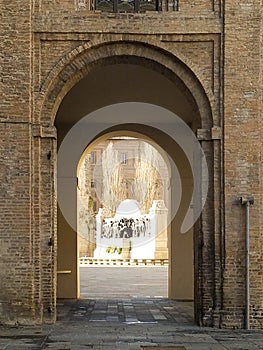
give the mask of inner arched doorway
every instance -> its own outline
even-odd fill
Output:
[[[135,297],[146,298],[160,296],[167,298],[168,294],[167,287],[168,237],[168,203],[170,199],[170,175],[169,159],[158,145],[141,134],[125,130],[107,133],[92,142],[84,151],[78,166],[77,212],[78,216],[77,227],[80,262],[80,298],[126,298]]]
[[[69,266],[69,260],[75,263],[76,259],[69,259],[69,255],[77,256],[77,238],[74,224],[76,216],[73,203],[70,197],[76,188],[76,167],[79,159],[88,142],[106,133],[123,130],[135,133],[144,134],[146,138],[153,140],[170,156],[177,171],[171,168],[171,204],[169,209],[171,218],[169,252],[170,265],[169,282],[169,297],[177,299],[193,299],[193,226],[188,224],[188,230],[182,235],[181,230],[193,196],[194,178],[190,163],[194,155],[196,140],[186,133],[190,130],[185,124],[180,125],[180,119],[170,111],[154,105],[141,103],[123,103],[105,107],[90,114],[73,127],[64,140],[59,152],[58,165],[58,191],[60,199],[59,203],[64,217],[60,216],[63,222],[65,217],[71,226],[69,230],[63,224],[63,235],[59,237],[59,248],[69,244],[71,251],[66,254],[62,253],[61,258],[57,263],[63,263],[63,255],[66,259],[64,262]],[[70,269],[70,276],[64,273],[61,277],[62,287],[59,291],[61,297],[78,297],[77,268],[76,266],[76,274],[73,273],[74,269]],[[124,124],[116,123],[116,121],[124,115],[126,121],[133,121],[133,123]],[[72,239],[66,239],[67,243],[63,244],[66,231],[72,230]],[[170,117],[175,121],[175,128],[170,136],[172,124],[168,123]],[[77,288],[71,294],[65,295],[69,290],[65,285]],[[142,112],[148,124],[139,124]],[[178,197],[178,180],[181,185],[181,193]],[[168,124],[158,124],[159,118]],[[61,271],[67,271],[66,266],[61,266]],[[105,123],[104,118],[109,118],[110,123]],[[184,136],[180,146],[180,136]],[[187,155],[187,146],[191,156]],[[68,283],[71,277],[74,283]],[[73,149],[74,140],[77,141]],[[76,246],[75,253],[72,247]],[[69,156],[68,150],[72,151]]]
[[[77,150],[80,156],[87,144],[106,132],[120,130],[138,132],[152,139],[172,157],[175,148],[179,152],[174,157],[182,171],[184,184],[184,189],[188,188],[188,194],[181,202],[178,215],[183,217],[191,203],[191,197],[193,190],[193,175],[189,161],[173,138],[159,127],[162,124],[168,126],[170,121],[163,118],[163,113],[157,112],[159,106],[172,115],[177,116],[195,132],[202,127],[207,128],[211,127],[210,112],[207,100],[199,83],[193,84],[194,95],[188,89],[181,79],[163,66],[153,61],[147,66],[148,61],[141,57],[133,57],[121,56],[115,59],[109,58],[84,74],[82,79],[70,89],[62,101],[57,112],[55,124],[58,131],[58,143],[62,144],[63,139],[68,135],[81,118],[102,115],[106,118],[89,125],[88,132],[92,137]],[[199,235],[194,235],[185,246],[191,247],[192,260],[187,266],[182,257],[190,255],[180,249],[177,255],[175,250],[181,245],[177,244],[171,249],[170,262],[170,271],[171,281],[168,294],[172,298],[187,299],[194,296],[197,307],[197,321],[200,315],[199,311],[202,306],[200,302],[201,295],[199,273],[198,262],[200,258],[199,247]],[[67,259],[67,265],[61,265],[60,254],[67,256],[75,245],[70,242],[61,245],[62,233],[74,236],[77,231],[68,225],[59,208],[58,231],[58,272],[64,272],[58,275],[58,297],[78,297],[78,274],[73,275],[72,271],[77,271],[77,259]],[[58,174],[61,187],[73,189],[68,183],[72,182],[76,187],[76,163],[69,171],[66,160],[64,171]],[[188,296],[184,293],[180,293],[180,286],[187,283],[184,272],[188,265],[192,273],[192,277],[189,290],[191,290]],[[64,194],[67,202],[72,204],[70,210],[65,216],[71,216],[73,222],[76,215],[73,203],[74,193],[69,191]],[[213,199],[210,195],[210,204],[205,213],[207,222],[212,220]],[[171,229],[180,232],[182,222],[176,217],[171,224]],[[120,105],[126,107],[125,114],[123,110],[118,115],[111,107]],[[205,155],[212,155],[211,143],[203,146]],[[73,140],[67,154],[69,158],[75,151],[75,145]],[[155,122],[160,124],[152,128],[150,116],[155,118],[159,115]],[[85,137],[85,127],[78,131],[78,138]],[[173,281],[179,277],[178,288],[173,288]],[[142,107],[142,104],[149,106],[148,115]],[[186,240],[186,235],[178,235],[178,239]],[[199,233],[199,227],[201,220],[194,226]],[[175,127],[177,122],[175,120],[169,125]],[[212,169],[214,164],[210,163],[208,171]],[[174,200],[171,205],[178,207]],[[210,286],[205,290],[210,294]],[[193,287],[193,274],[195,282]],[[73,163],[78,161],[78,156]],[[188,85],[190,79],[186,79]],[[104,128],[100,127],[104,122]],[[201,98],[197,101],[196,96]]]
[[[121,257],[122,253],[104,250],[109,246],[122,247],[121,238],[128,238],[125,236],[131,236],[130,244],[134,247],[129,255],[130,259],[167,259],[165,245],[162,255],[160,244],[155,254],[152,250],[156,242],[152,242],[151,249],[140,256],[139,246],[156,236],[155,223],[152,223],[152,229],[145,233],[146,225],[150,219],[157,219],[156,215],[150,215],[150,212],[157,211],[152,206],[157,205],[157,201],[162,201],[164,209],[170,200],[170,191],[171,175],[169,159],[162,149],[155,143],[141,134],[129,131],[116,131],[103,135],[94,141],[85,149],[79,162],[77,174],[78,182],[78,233],[80,237],[80,256],[108,259]],[[168,219],[163,213],[163,219],[166,223]],[[127,232],[123,229],[128,225],[129,228]],[[100,227],[104,221],[106,227]]]

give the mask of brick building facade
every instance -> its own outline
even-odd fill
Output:
[[[106,12],[85,1],[15,0],[1,2],[0,24],[1,61],[0,144],[1,149],[0,232],[1,237],[0,256],[0,322],[31,324],[56,321],[57,257],[61,247],[56,235],[61,224],[57,224],[56,173],[57,147],[67,133],[82,117],[103,107],[122,102],[145,102],[162,107],[176,114],[190,126],[197,136],[207,160],[209,175],[209,190],[206,203],[194,231],[194,295],[196,320],[198,324],[222,327],[244,327],[245,311],[245,208],[237,201],[240,196],[254,195],[255,202],[250,211],[250,327],[263,328],[263,286],[262,215],[263,211],[262,192],[262,129],[260,120],[262,111],[262,7],[260,1],[180,0],[176,2],[165,1],[146,12],[137,12],[138,6],[128,12]],[[123,129],[150,137],[169,153],[173,145],[161,132],[146,125],[142,116],[141,123],[125,124],[125,120],[112,127],[112,131]],[[171,275],[176,258],[171,247]],[[94,132],[94,139],[104,132]]]

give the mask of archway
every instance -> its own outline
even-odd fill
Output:
[[[125,131],[118,131],[103,135],[91,143],[85,150],[79,162],[77,175],[78,179],[78,232],[81,238],[83,244],[82,255],[86,254],[90,257],[94,256],[94,249],[96,225],[96,215],[98,220],[98,224],[100,227],[100,222],[99,218],[104,217],[111,221],[110,218],[120,219],[122,211],[125,218],[134,217],[137,211],[138,216],[148,215],[154,201],[159,200],[163,200],[164,206],[168,206],[168,202],[170,197],[170,179],[171,175],[169,159],[160,147],[151,140],[147,139],[142,134]],[[116,232],[115,236],[119,236],[118,227],[122,227],[121,222],[114,226]],[[95,253],[96,257],[112,257],[105,252],[102,254]],[[154,257],[160,258],[162,254],[154,254]],[[133,258],[137,255],[133,251],[130,256]],[[149,254],[148,258],[153,257],[153,254]],[[87,247],[86,252],[84,247],[85,243]],[[133,210],[133,206],[139,209]],[[87,248],[90,241],[90,249]],[[139,238],[138,234],[133,236]],[[85,235],[86,243],[83,241]],[[135,231],[139,232],[138,227]],[[99,227],[101,234],[102,229]],[[109,229],[106,225],[105,229]]]
[[[188,68],[172,56],[165,57],[166,62],[164,66],[164,57],[162,52],[149,47],[145,50],[141,50],[140,44],[131,43],[127,46],[122,43],[116,43],[108,46],[107,55],[103,52],[101,59],[97,59],[102,51],[101,45],[89,52],[85,51],[81,52],[82,59],[90,54],[89,59],[90,64],[84,67],[76,75],[76,67],[72,72],[68,70],[71,64],[67,65],[60,75],[59,80],[51,86],[49,90],[48,101],[45,105],[46,113],[49,109],[52,114],[56,113],[56,119],[55,124],[58,130],[58,138],[59,144],[79,119],[88,114],[94,113],[104,106],[109,106],[114,102],[120,102],[137,101],[149,104],[163,106],[174,115],[178,114],[182,120],[188,124],[195,133],[199,127],[209,131],[212,125],[211,118],[211,111],[207,98],[201,85]],[[147,136],[156,138],[156,142],[160,144],[160,135],[157,127],[151,129],[147,123],[141,110],[136,123],[125,115],[120,116],[114,121],[114,125],[106,125],[108,129],[112,128],[116,130],[126,124],[126,130],[142,132]],[[205,233],[208,237],[213,217],[213,195],[209,196],[210,205],[206,207],[206,228]],[[195,298],[199,316],[202,305],[199,299],[203,298],[200,279],[196,278],[195,287]],[[196,270],[195,274],[197,278],[199,273],[197,266],[200,259],[199,245],[200,237],[196,235],[195,250],[195,262]],[[203,148],[212,161],[213,155],[212,145],[209,141]],[[104,131],[96,128],[95,124],[89,129],[93,134],[93,139],[99,136]],[[174,143],[166,137],[162,137],[167,144],[164,148],[173,149]],[[213,284],[211,279],[211,283],[205,292],[212,296]],[[58,226],[60,231],[66,229],[63,219]],[[210,178],[213,173],[213,163],[209,162]],[[65,272],[64,279],[68,270],[58,265],[58,269]],[[64,172],[65,187],[70,176],[67,179],[67,171]],[[75,285],[72,295],[77,296],[78,292]],[[175,298],[173,287],[170,289],[170,296]],[[184,203],[186,207],[190,204],[190,196]],[[175,266],[173,257],[171,257],[171,266]],[[113,54],[117,46],[119,55]],[[81,57],[77,57],[74,65],[78,66],[77,60]],[[65,75],[69,83],[65,86]],[[113,115],[107,115],[109,121]],[[189,182],[189,189],[193,185]],[[131,54],[127,48],[131,48]],[[137,52],[133,51],[137,46]],[[130,82],[127,87],[126,81]],[[156,89],[151,88],[156,85]],[[89,97],[92,90],[93,94]],[[123,54],[119,53],[123,50]],[[74,214],[74,210],[70,211]]]
[[[79,248],[80,256],[80,298],[141,297],[167,297],[168,257],[167,231],[168,211],[167,207],[170,196],[170,178],[169,161],[164,153],[154,142],[141,134],[128,131],[116,131],[103,135],[89,145],[83,154],[78,166],[78,200],[77,204]]]

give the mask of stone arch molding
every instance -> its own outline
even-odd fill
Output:
[[[150,43],[127,40],[114,41],[95,43],[89,42],[74,49],[60,60],[58,64],[53,68],[41,86],[40,92],[44,98],[41,111],[41,123],[46,124],[53,125],[57,111],[62,100],[69,90],[92,70],[96,66],[107,64],[107,59],[113,59],[117,64],[120,57],[135,57],[139,60],[141,60],[140,64],[150,66],[152,61],[178,78],[181,86],[194,100],[197,106],[203,128],[209,129],[213,126],[212,118],[215,107],[215,99],[213,94],[200,73],[197,68],[189,69],[194,65],[185,57],[179,53],[176,56],[161,45],[157,46],[152,43]]]

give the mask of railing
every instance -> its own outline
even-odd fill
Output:
[[[160,7],[160,5],[159,0],[98,0],[94,1],[94,9],[97,10],[105,11],[110,12],[136,12],[155,11],[159,11]]]
[[[80,257],[79,262],[81,267],[82,266],[92,266],[90,265],[97,266],[168,266],[168,259],[97,259],[90,257]]]
[[[111,12],[115,13],[119,12],[130,13],[135,12],[139,13],[143,13],[149,11],[178,11],[178,0],[76,0],[76,7],[80,10],[85,8],[92,11]]]

